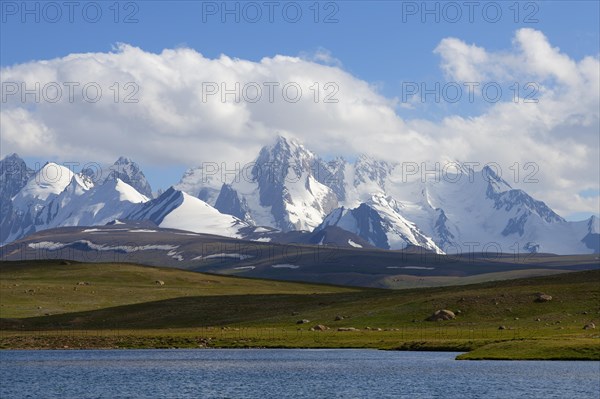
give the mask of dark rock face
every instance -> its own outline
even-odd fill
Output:
[[[247,221],[251,221],[246,202],[240,199],[236,191],[228,184],[223,184],[220,192],[214,207],[222,213],[233,215],[242,220]]]
[[[142,205],[141,208],[136,210],[127,216],[126,219],[135,220],[149,220],[158,225],[162,222],[165,217],[174,209],[183,203],[183,194],[171,187],[159,197],[153,200],[147,202]]]
[[[588,221],[587,227],[588,229],[588,234],[581,240],[586,246],[594,251],[594,253],[600,253],[600,233],[598,233],[594,225],[598,223],[596,216],[592,216]]]
[[[14,211],[12,202],[12,198],[19,192],[34,175],[34,170],[28,168],[25,162],[16,154],[11,154],[0,161],[0,242],[4,242],[12,232],[18,231],[22,222],[23,215]]]
[[[435,223],[434,230],[437,236],[436,239],[436,243],[441,249],[449,245],[453,245],[452,243],[455,237],[454,235],[450,230],[447,225],[448,219],[444,211],[440,208],[436,209],[439,215]]]
[[[379,213],[364,203],[357,208],[350,211],[357,223],[358,231],[358,236],[369,242],[373,243],[377,248],[390,249],[386,232],[384,228],[384,223]]]
[[[107,176],[105,180],[112,180],[119,179],[136,189],[140,193],[150,199],[153,197],[151,187],[144,174],[136,163],[125,157],[120,157],[110,168]]]

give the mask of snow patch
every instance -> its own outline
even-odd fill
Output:
[[[301,266],[290,264],[277,264],[270,267],[278,269],[280,268],[293,269],[299,269],[300,267]]]
[[[123,245],[117,246],[113,246],[102,244],[96,244],[88,240],[79,240],[71,242],[64,243],[45,241],[34,243],[28,243],[29,248],[38,250],[40,249],[44,249],[52,251],[63,249],[63,248],[79,244],[86,246],[91,250],[104,251],[120,251],[128,253],[133,252],[151,250],[165,250],[169,251],[177,248],[180,246],[168,245],[159,245],[127,246]]]
[[[250,255],[246,255],[235,253],[219,253],[217,254],[213,254],[205,256],[198,256],[193,258],[192,260],[202,260],[220,258],[232,258],[242,260],[253,258],[254,256]]]
[[[356,248],[363,248],[362,245],[356,243],[350,239],[349,238],[348,243],[349,245]]]

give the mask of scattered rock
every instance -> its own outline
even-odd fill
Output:
[[[443,309],[442,310],[438,310],[434,312],[431,316],[426,319],[428,321],[435,321],[448,320],[455,319],[456,315],[455,317],[455,313],[449,310]]]
[[[60,265],[71,265],[71,262],[69,261],[64,260],[60,262]]]
[[[514,320],[519,320],[519,318],[517,317],[515,317]]]
[[[537,292],[535,301],[538,302],[548,302],[552,300],[552,296],[542,293],[538,293]]]
[[[454,313],[457,315],[462,313],[462,311],[460,310],[456,310]]]
[[[165,285],[164,281],[160,280],[156,280],[155,283],[157,285],[161,286]]]
[[[342,332],[354,331],[358,331],[359,330],[353,327],[341,327],[336,330]]]
[[[327,326],[318,324],[320,325],[315,325],[315,326],[311,328],[311,330],[316,331],[324,331],[330,329]]]
[[[293,316],[295,316],[300,315],[298,314],[300,313],[295,311],[290,314]]]
[[[344,319],[344,317],[340,315],[338,315],[335,317],[335,321],[340,321]]]
[[[540,322],[542,320],[540,318],[536,318],[535,320],[536,322]]]
[[[298,324],[306,324],[310,322],[310,321],[306,319],[301,319],[303,320],[299,320],[295,323]]]
[[[77,283],[77,285],[82,286],[89,286],[90,284],[89,282],[81,281]]]
[[[502,325],[498,327],[498,330],[506,330],[506,327],[503,325]]]
[[[588,324],[587,324],[582,328],[586,330],[591,329],[595,329],[596,327],[594,323],[592,322]]]

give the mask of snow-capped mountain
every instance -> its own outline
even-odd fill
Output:
[[[113,165],[105,180],[86,170],[76,173],[55,163],[49,163],[35,173],[15,154],[0,161],[1,207],[0,233],[1,243],[13,241],[31,233],[52,227],[103,224],[115,219],[150,220],[162,227],[264,241],[293,239],[297,231],[312,231],[318,244],[325,233],[342,229],[350,234],[344,242],[390,249],[402,249],[408,246],[419,246],[437,253],[485,252],[495,254],[543,252],[559,254],[600,253],[600,231],[598,217],[578,222],[567,222],[541,201],[535,199],[522,190],[514,188],[488,167],[477,170],[461,167],[453,174],[424,178],[417,175],[408,180],[401,161],[387,162],[362,154],[353,163],[337,157],[328,163],[295,140],[278,137],[273,144],[263,147],[251,168],[242,170],[238,175],[224,174],[232,180],[224,181],[217,165],[210,164],[188,170],[179,183],[154,199],[143,172],[129,159],[122,157]],[[314,240],[304,233],[297,233],[302,240]]]
[[[593,232],[597,217],[581,222],[567,222],[541,201],[536,200],[522,190],[514,189],[489,167],[478,170],[462,167],[453,174],[447,173],[442,177],[407,179],[401,161],[390,163],[362,154],[352,164],[339,157],[327,163],[295,140],[278,137],[273,145],[264,147],[256,160],[250,179],[237,178],[233,183],[223,185],[215,202],[215,207],[224,213],[233,215],[251,224],[269,226],[286,231],[304,229],[322,229],[328,226],[337,226],[356,234],[372,244],[385,249],[400,249],[410,245],[418,245],[439,253],[485,252],[506,254],[540,252],[563,254],[598,252],[598,234]],[[219,182],[212,181],[208,187],[214,192]],[[194,185],[194,191],[202,191],[202,185]]]
[[[231,184],[224,184],[215,205],[219,211],[240,217],[249,223],[274,227],[283,231],[298,230],[312,230],[319,225],[325,216],[332,210],[337,207],[338,201],[334,190],[323,183],[323,171],[328,171],[328,166],[319,158],[296,141],[279,137],[273,145],[264,147],[256,160],[249,176],[245,173],[240,173]]]
[[[56,212],[56,207],[46,207],[46,205],[52,202],[62,192],[66,189],[74,175],[70,169],[55,163],[47,163],[31,177],[12,199],[12,212],[2,222],[1,228],[4,242],[12,241],[36,231],[41,227],[48,225],[54,217]]]
[[[242,238],[241,229],[248,228],[248,224],[233,216],[221,213],[207,203],[184,192],[170,188],[159,197],[138,207],[123,218],[131,220],[150,220],[160,227],[177,229],[200,233],[211,234],[236,238]]]
[[[355,233],[378,247],[396,249],[409,244],[418,245],[438,252],[451,253],[486,252],[494,255],[537,252],[545,252],[561,254],[578,253],[590,253],[595,251],[594,218],[583,222],[567,222],[550,209],[545,203],[534,199],[522,190],[514,189],[490,168],[486,167],[480,171],[462,170],[443,179],[417,180],[402,182],[397,168],[385,170],[386,178],[382,180],[380,172],[359,180],[355,191],[364,193],[362,185],[371,185],[378,194],[373,195],[359,206],[352,209],[338,209],[326,218],[319,228],[335,225]],[[381,194],[384,188],[386,194]]]
[[[321,225],[317,227],[317,232],[331,226],[336,226],[355,234],[377,247],[385,249],[402,249],[410,245],[419,246],[438,253],[444,253],[431,238],[422,233],[416,225],[403,217],[401,213],[402,205],[392,198],[377,193],[366,202],[353,209],[349,209],[342,207],[335,210],[325,218]]]
[[[48,163],[33,175],[11,200],[12,211],[10,216],[2,220],[3,242],[10,242],[33,232],[60,226],[75,226],[104,224],[132,211],[133,207],[137,204],[148,201],[146,197],[114,175],[106,179],[102,184],[95,185],[91,177],[85,173],[74,173],[69,169],[55,163]]]
[[[148,201],[148,198],[137,191],[131,186],[118,178],[111,180],[106,180],[103,184],[96,186],[84,177],[80,175],[75,175],[68,186],[57,198],[47,205],[49,209],[58,209],[53,219],[48,223],[47,228],[63,226],[78,226],[101,225],[123,217],[136,209],[137,205]]]
[[[153,198],[151,187],[144,174],[136,163],[126,157],[121,156],[114,164],[109,167],[104,181],[109,181],[119,179],[133,188],[141,194],[148,198]]]

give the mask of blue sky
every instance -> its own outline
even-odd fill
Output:
[[[84,17],[83,5],[73,10],[73,23],[69,22],[67,7],[61,6],[62,17],[55,23],[51,22],[55,15],[53,9],[39,9],[39,23],[34,23],[35,14],[23,16],[20,1],[16,13],[6,11],[6,1],[2,1],[4,10],[0,53],[2,67],[33,60],[49,59],[79,52],[107,52],[118,42],[130,44],[151,52],[159,52],[166,48],[191,47],[210,59],[225,54],[231,57],[258,61],[263,58],[280,54],[293,56],[311,54],[324,49],[341,62],[343,68],[357,77],[379,86],[382,93],[389,97],[402,97],[402,82],[434,82],[442,79],[438,56],[432,52],[444,37],[456,37],[490,50],[509,49],[514,31],[524,26],[541,30],[551,43],[576,60],[599,53],[599,27],[600,1],[526,1],[474,2],[471,23],[470,9],[458,1],[459,9],[450,7],[441,2],[423,2],[389,1],[320,1],[316,18],[314,1],[280,2],[273,9],[273,23],[269,22],[269,8],[261,2],[251,2],[260,5],[262,16],[254,23],[254,8],[244,8],[244,2],[225,2],[185,1],[152,1],[121,2],[117,16],[113,1],[94,2],[101,5],[102,16],[97,23],[88,23]],[[299,4],[303,16],[295,23],[287,22],[294,19],[295,6],[289,6],[284,14],[283,7],[290,3]],[[441,117],[445,110],[427,108],[428,117]],[[477,104],[460,108],[459,112],[466,114],[477,111]],[[234,10],[237,4],[239,22],[235,23],[236,13],[225,14],[227,6]],[[95,7],[90,7],[86,13],[90,20],[94,19]],[[402,116],[415,116],[413,112],[397,109]],[[426,9],[435,10],[439,11],[428,14]],[[34,9],[35,2],[26,2]],[[496,17],[498,8],[502,15]]]
[[[261,7],[262,16],[255,23],[245,19],[254,17],[254,10],[243,2],[161,1],[120,2],[115,9],[115,1],[95,2],[88,10],[87,19],[94,19],[96,6],[103,12],[97,23],[88,23],[81,8],[89,2],[80,2],[71,22],[64,2],[57,2],[62,14],[54,24],[55,10],[41,2],[24,2],[32,9],[39,7],[38,23],[35,13],[23,16],[22,2],[2,1],[2,17],[0,41],[0,66],[6,67],[30,61],[45,60],[77,53],[113,51],[117,43],[126,43],[157,54],[166,48],[190,47],[208,58],[216,58],[222,54],[256,62],[279,54],[314,59],[317,54],[330,54],[329,64],[338,66],[355,77],[376,86],[379,93],[388,98],[402,98],[402,82],[444,82],[444,75],[440,65],[440,55],[433,52],[444,38],[455,37],[469,44],[474,43],[490,52],[509,52],[516,30],[525,27],[541,31],[552,45],[575,61],[587,56],[597,57],[600,51],[599,32],[600,1],[566,1],[476,2],[471,23],[468,9],[463,2],[408,2],[402,1],[276,2],[272,23],[268,18],[268,10],[262,1],[252,3]],[[408,119],[421,118],[437,122],[449,114],[467,117],[480,114],[490,105],[478,101],[471,105],[462,101],[456,104],[436,103],[412,108],[396,105],[394,109],[399,116]],[[176,181],[188,165],[171,162],[163,165],[141,160],[141,164],[154,187],[166,187]],[[239,7],[239,22],[234,21],[235,16],[231,14],[222,22],[224,4],[231,8]],[[296,4],[303,12],[297,23],[288,22],[295,17]],[[596,189],[586,187],[582,192],[585,197]],[[425,7],[440,11],[423,15]],[[29,155],[28,160],[45,159],[46,155],[37,158]],[[459,18],[456,13],[457,9],[463,14]],[[324,21],[328,15],[330,24]],[[288,14],[282,11],[287,6]]]

